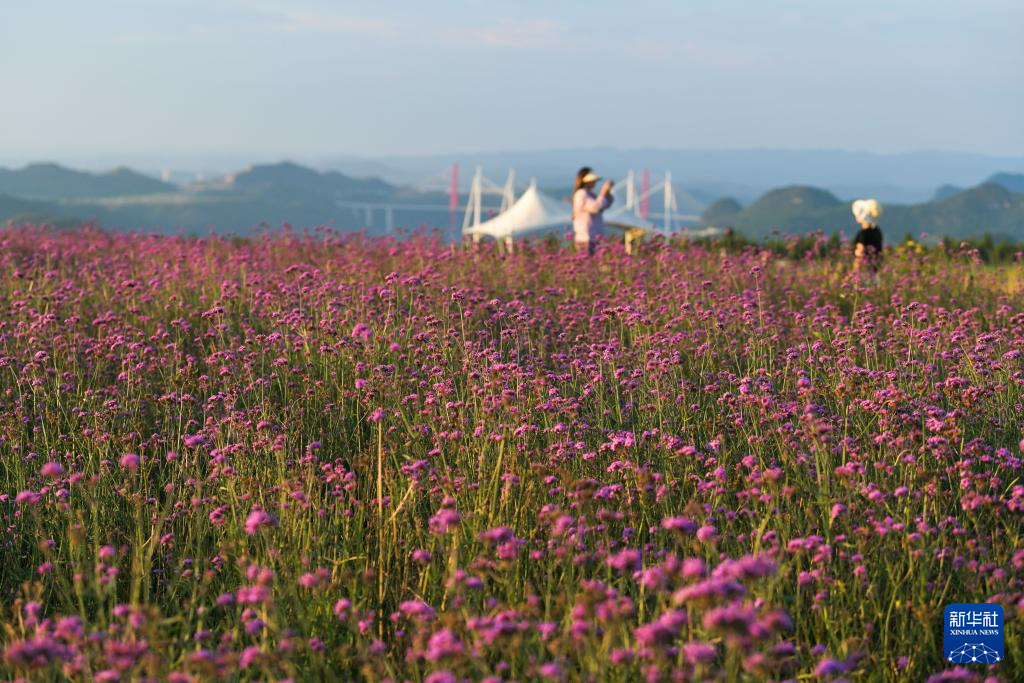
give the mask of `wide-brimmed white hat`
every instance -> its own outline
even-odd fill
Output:
[[[873,199],[858,199],[853,202],[851,208],[853,215],[858,222],[866,222],[875,226],[882,213],[882,209],[881,205],[877,200]]]

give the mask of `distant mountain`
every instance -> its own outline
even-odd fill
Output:
[[[1024,193],[1024,174],[1002,172],[995,174],[985,182],[997,184],[1013,192]]]
[[[353,178],[336,171],[331,171],[324,173],[290,162],[285,162],[254,166],[229,178],[229,184],[236,188],[280,194],[312,194],[351,201],[377,201],[394,198],[400,189],[376,178],[361,179]]]
[[[515,168],[519,178],[536,178],[541,186],[559,186],[570,182],[578,167],[588,164],[604,176],[621,179],[629,169],[649,168],[653,179],[660,178],[664,171],[671,171],[676,188],[713,192],[715,197],[734,196],[745,202],[775,187],[794,185],[809,185],[825,188],[842,198],[875,197],[886,203],[911,203],[931,200],[933,189],[945,183],[966,187],[975,185],[998,171],[1024,174],[1024,157],[1006,157],[957,152],[933,151],[886,154],[840,150],[615,148],[598,147],[393,157],[377,159],[386,168],[398,169],[407,177],[443,177],[454,161],[460,165],[464,189],[476,166],[481,166],[488,177],[502,179],[509,168]],[[382,177],[393,182],[405,182],[382,169]]]
[[[11,220],[17,222],[42,220],[47,221],[59,217],[62,212],[55,204],[42,201],[14,197],[4,194],[0,194],[0,215],[5,220]]]
[[[978,236],[987,233],[995,237],[1024,241],[1024,194],[1014,193],[995,183],[985,184],[958,192],[941,200],[910,205],[884,204],[881,224],[884,232],[897,235],[926,233],[956,237]],[[791,187],[771,191],[746,208],[728,218],[728,225],[751,237],[762,238],[774,231],[784,234],[797,234],[820,230],[830,233],[844,230],[851,234],[857,229],[848,202],[840,201],[829,192],[813,187]],[[710,220],[704,220],[705,225],[715,225]]]
[[[450,231],[447,193],[407,189],[373,178],[360,180],[336,171],[322,172],[290,162],[256,165],[219,181],[178,188],[126,169],[104,174],[82,173],[50,164],[36,164],[17,171],[0,171],[0,186],[17,190],[0,190],[0,220],[32,220],[67,224],[76,220],[95,221],[108,228],[192,233],[223,232],[244,234],[288,223],[299,229],[330,225],[342,230],[363,230],[377,235],[393,228],[439,227]],[[892,235],[927,233],[961,238],[987,234],[1024,241],[1024,193],[1015,193],[1000,183],[991,182],[967,189],[940,188],[941,199],[912,204],[884,202],[883,230]],[[809,185],[795,185],[771,190],[744,207],[737,199],[724,198],[707,205],[696,198],[680,198],[680,205],[693,205],[692,213],[703,211],[701,224],[732,228],[755,239],[777,233],[794,234],[817,230],[828,232],[856,230],[848,201],[827,190]],[[1012,185],[1019,176],[1003,172],[994,177]],[[658,198],[652,198],[651,211],[658,211]],[[567,188],[554,196],[569,195]],[[497,206],[485,203],[486,210]],[[553,187],[564,187],[564,180]]]
[[[979,186],[965,190],[939,202],[933,202],[905,207],[893,207],[893,211],[888,212],[892,220],[883,214],[883,220],[900,225],[899,230],[908,230],[913,233],[924,231],[934,234],[960,237],[975,236],[987,233],[999,238],[1024,240],[1024,194],[1013,193],[1000,184],[986,183]]]
[[[770,191],[742,211],[732,217],[730,226],[750,236],[762,237],[774,231],[786,233],[801,233],[813,231],[822,227],[822,220],[834,222],[843,210],[844,204],[830,192],[818,188],[806,186],[793,186]]]
[[[36,163],[14,170],[0,168],[0,193],[23,198],[57,200],[100,197],[127,196],[168,193],[179,191],[175,186],[125,168],[120,168],[104,173],[94,173],[72,170],[53,163]]]
[[[953,196],[963,191],[963,188],[946,184],[948,185],[943,185],[936,189],[932,199],[934,201],[940,201]]]
[[[95,221],[109,228],[164,232],[206,233],[212,231],[245,234],[289,224],[299,229],[331,225],[343,230],[365,230],[375,234],[399,227],[414,229],[424,226],[448,224],[447,195],[426,194],[388,184],[380,179],[357,179],[332,170],[324,173],[290,162],[270,164],[257,165],[223,179],[179,188],[127,170],[106,174],[83,173],[48,164],[35,165],[4,175],[18,196],[0,196],[0,222],[28,220],[64,224],[75,219]],[[422,204],[437,205],[441,210],[425,213]],[[390,212],[380,207],[390,205]]]
[[[727,197],[718,200],[709,205],[701,215],[701,222],[709,226],[722,227],[729,226],[732,218],[743,210],[742,206],[735,198]]]

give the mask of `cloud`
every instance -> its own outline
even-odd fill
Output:
[[[405,37],[405,32],[393,20],[379,19],[371,19],[355,16],[304,10],[285,10],[279,13],[281,22],[275,28],[291,33],[306,32],[353,34],[380,39],[395,40]]]
[[[392,41],[407,41],[411,43],[438,43],[448,46],[477,46],[506,49],[528,49],[570,47],[573,42],[553,20],[535,18],[519,20],[503,19],[487,23],[437,24],[414,17],[402,17],[397,13],[387,18],[361,16],[334,8],[297,5],[282,7],[268,3],[249,1],[244,2],[245,9],[259,13],[274,30],[289,33],[314,33],[352,35]]]
[[[521,21],[514,21],[505,19],[494,25],[474,28],[465,26],[459,33],[472,41],[485,46],[509,48],[530,48],[558,46],[567,42],[556,24],[550,20],[536,19]]]

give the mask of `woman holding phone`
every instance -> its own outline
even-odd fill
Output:
[[[573,197],[573,222],[575,246],[578,253],[586,253],[589,257],[595,253],[596,241],[604,236],[604,224],[602,214],[612,204],[613,198],[611,194],[612,182],[605,180],[599,193],[595,194],[593,189],[600,178],[590,167],[582,167],[576,175]]]

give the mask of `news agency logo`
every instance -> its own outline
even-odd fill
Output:
[[[960,664],[996,664],[1004,657],[1004,612],[1002,606],[996,603],[954,603],[945,607],[944,658],[949,662]]]

